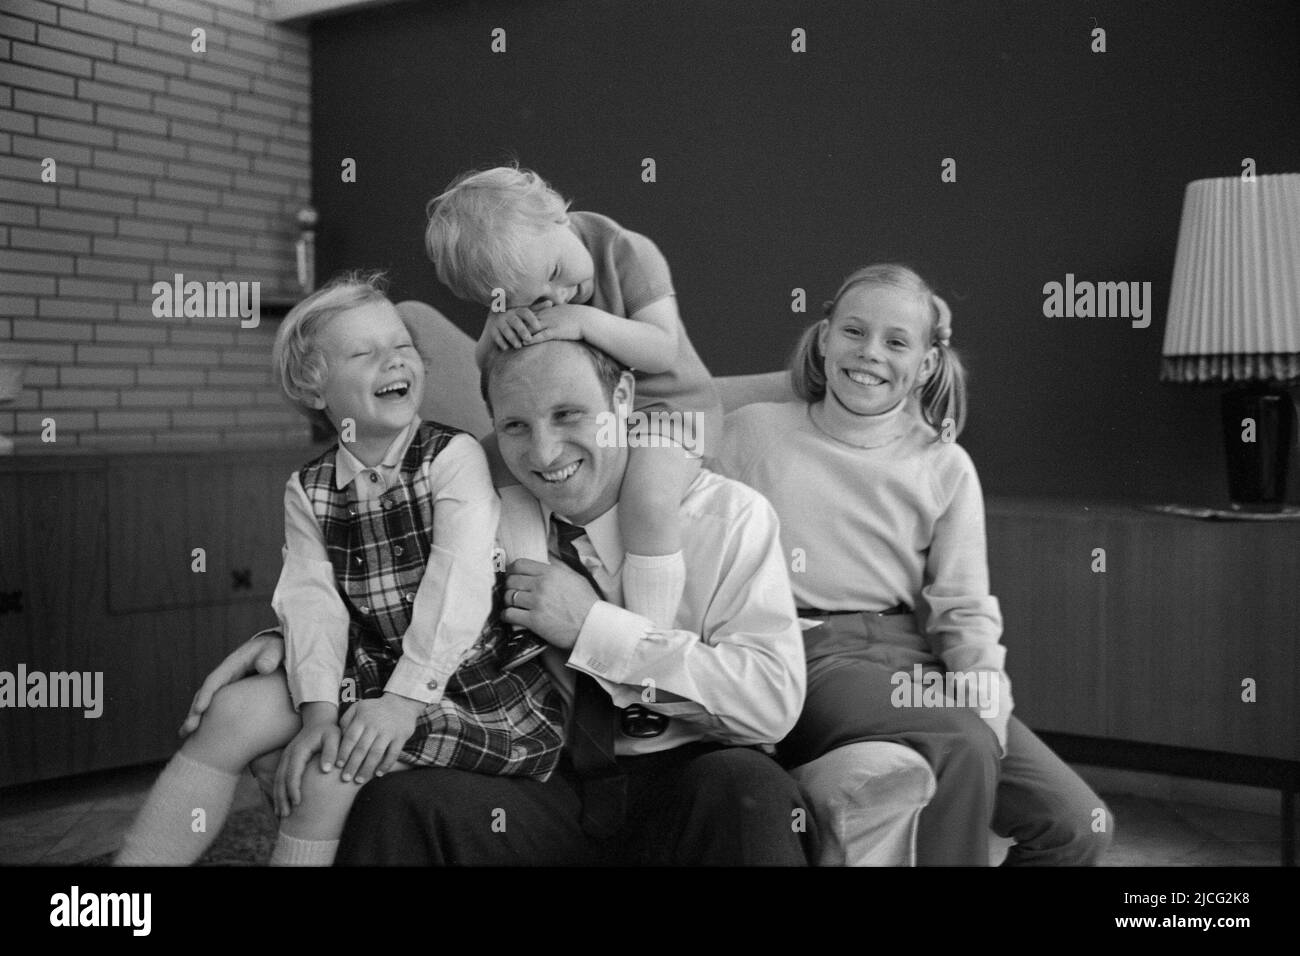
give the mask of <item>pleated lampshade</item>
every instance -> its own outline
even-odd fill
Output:
[[[1300,380],[1300,173],[1258,176],[1248,181],[1236,176],[1192,181],[1186,188],[1163,346],[1161,381],[1192,383],[1227,383],[1260,381],[1288,383]]]

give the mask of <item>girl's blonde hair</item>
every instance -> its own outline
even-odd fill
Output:
[[[951,437],[955,439],[964,428],[967,407],[966,374],[960,357],[949,343],[951,335],[951,312],[946,302],[912,269],[897,263],[879,263],[858,269],[846,278],[833,298],[824,304],[824,318],[808,327],[801,336],[790,361],[791,384],[796,395],[804,401],[811,403],[824,400],[827,386],[824,365],[825,358],[819,343],[819,333],[823,322],[829,323],[838,304],[849,290],[860,285],[882,285],[918,295],[929,316],[928,344],[938,349],[938,360],[933,375],[920,387],[919,402],[924,419],[942,434],[945,421],[952,421]]]
[[[426,249],[439,278],[457,297],[484,305],[491,303],[494,288],[504,289],[507,293],[523,279],[522,240],[555,224],[567,222],[568,203],[535,172],[515,166],[504,166],[461,174],[427,205]]]
[[[280,324],[273,347],[272,362],[275,379],[288,399],[318,428],[333,432],[333,424],[323,410],[312,407],[311,401],[318,396],[324,386],[327,367],[325,356],[319,345],[319,338],[329,320],[342,313],[362,305],[378,302],[390,303],[385,293],[385,277],[381,272],[342,274],[295,305]]]

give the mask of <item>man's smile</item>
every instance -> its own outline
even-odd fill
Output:
[[[560,468],[547,471],[535,471],[544,481],[553,484],[559,484],[564,482],[576,474],[582,464],[582,460],[578,460]]]

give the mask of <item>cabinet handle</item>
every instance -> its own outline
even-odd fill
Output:
[[[232,590],[252,590],[251,569],[232,569],[231,573],[232,577]]]
[[[10,612],[17,613],[23,613],[22,602],[23,594],[22,590],[6,593],[0,593],[0,616]]]

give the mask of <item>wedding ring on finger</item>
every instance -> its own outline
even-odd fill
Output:
[[[508,606],[513,607],[515,606],[514,601],[514,597],[518,592],[518,588],[511,588],[508,592],[506,602]]]

